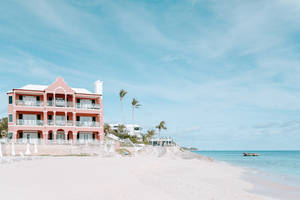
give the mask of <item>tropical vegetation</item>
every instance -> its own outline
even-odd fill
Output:
[[[160,124],[155,127],[159,130],[159,134],[160,146],[161,144],[161,130],[167,130],[167,128],[165,124],[165,121],[162,121],[159,123]]]
[[[125,123],[125,117],[123,108],[123,104],[122,101],[125,96],[127,93],[127,91],[123,89],[121,89],[119,93],[121,108],[121,112],[123,123]]]
[[[9,118],[5,117],[1,119],[0,120],[0,137],[7,137],[8,127],[8,119]]]
[[[134,123],[134,110],[139,108],[141,105],[137,99],[135,98],[133,98],[131,105],[132,103],[132,123]]]

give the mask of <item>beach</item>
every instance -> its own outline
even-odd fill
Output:
[[[148,199],[177,200],[181,199],[236,200],[271,200],[272,198],[249,192],[253,188],[253,184],[245,181],[242,177],[245,170],[225,163],[216,162],[209,159],[186,151],[183,153],[173,148],[165,148],[163,149],[147,150],[132,156],[124,157],[120,155],[106,156],[85,156],[53,157],[44,157],[37,159],[0,164],[0,190],[1,198],[13,200],[40,199],[50,200],[57,199],[68,200],[95,199],[126,199],[135,200]]]

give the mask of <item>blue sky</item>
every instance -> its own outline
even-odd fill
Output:
[[[173,136],[181,145],[194,146],[204,150],[227,149],[300,149],[300,2],[291,0],[275,0],[271,1],[257,0],[234,0],[228,1],[206,0],[174,0],[130,1],[122,0],[110,1],[82,0],[76,1],[46,0],[16,1],[12,0],[0,2],[0,64],[1,73],[0,86],[0,112],[3,117],[7,112],[7,102],[6,91],[28,84],[50,84],[60,75],[71,87],[83,87],[93,91],[93,82],[99,79],[104,81],[104,109],[106,122],[115,122],[121,119],[118,92],[123,88],[129,91],[124,101],[127,121],[131,120],[130,100],[135,96],[143,105],[136,113],[136,122],[148,129],[165,120],[169,129],[163,135]]]

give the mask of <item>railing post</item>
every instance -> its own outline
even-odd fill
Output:
[[[54,105],[52,106],[56,107],[56,102],[55,91],[53,94],[53,103]]]
[[[73,112],[73,126],[76,126],[76,114],[77,113]]]
[[[56,111],[52,111],[54,112],[53,118],[54,126],[56,126]]]

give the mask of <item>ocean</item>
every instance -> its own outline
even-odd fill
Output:
[[[216,160],[230,163],[236,166],[244,167],[249,169],[250,168],[252,172],[270,177],[277,178],[277,180],[281,180],[283,182],[287,182],[293,184],[300,185],[300,151],[193,151],[193,152],[210,157]],[[259,153],[261,156],[253,157],[244,157],[242,152],[252,152]]]

